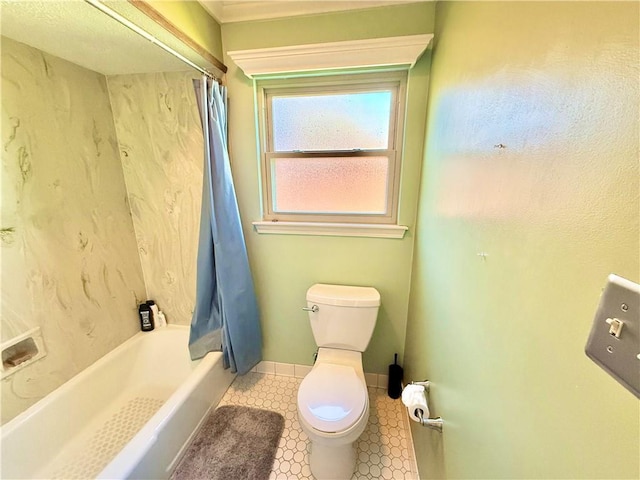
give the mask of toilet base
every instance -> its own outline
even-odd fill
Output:
[[[354,442],[335,446],[328,446],[313,441],[311,445],[310,462],[310,469],[314,476],[318,480],[350,480],[355,470],[356,462],[356,450]]]

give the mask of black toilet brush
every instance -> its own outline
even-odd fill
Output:
[[[389,365],[388,392],[389,397],[396,399],[400,397],[402,392],[402,388],[403,370],[401,366],[397,364],[397,352],[394,356],[394,364]]]

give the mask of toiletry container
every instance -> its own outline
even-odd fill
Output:
[[[152,311],[151,306],[145,303],[139,305],[139,310],[138,308],[140,321],[142,331],[150,331],[154,329],[154,324],[153,315]]]

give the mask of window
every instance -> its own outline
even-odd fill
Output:
[[[385,73],[298,79],[294,85],[275,80],[260,82],[260,94],[263,112],[261,130],[264,219],[269,220],[309,222],[396,224],[397,214],[406,72],[385,72]]]

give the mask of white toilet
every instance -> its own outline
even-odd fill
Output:
[[[369,401],[362,363],[362,352],[366,350],[374,329],[380,302],[379,292],[375,288],[321,284],[315,284],[307,292],[307,308],[314,337],[319,348],[316,362],[311,371],[302,381],[298,391],[297,405],[299,423],[311,441],[310,469],[317,480],[330,480],[350,479],[355,469],[356,459],[355,442],[365,430],[369,415]]]

